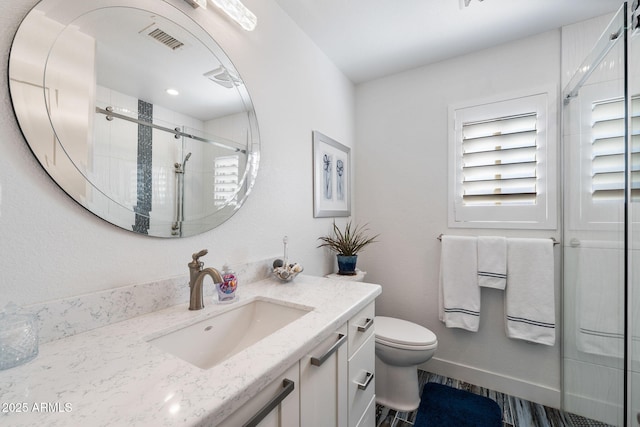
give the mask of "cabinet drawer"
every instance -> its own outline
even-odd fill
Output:
[[[375,394],[375,380],[374,376],[375,364],[375,337],[371,334],[349,361],[348,367],[349,379],[348,389],[349,405],[349,426],[353,427],[357,426],[364,413]]]
[[[348,341],[349,357],[352,357],[366,339],[373,334],[375,326],[374,324],[375,312],[375,303],[372,302],[348,321]]]
[[[376,408],[375,397],[374,395],[369,403],[369,404],[358,424],[357,427],[375,427]]]

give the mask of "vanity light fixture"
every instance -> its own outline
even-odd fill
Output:
[[[194,8],[201,7],[205,9],[207,8],[207,0],[184,0],[188,3]]]
[[[239,0],[212,0],[213,4],[214,4],[221,9],[230,17],[234,20],[243,28],[248,31],[253,31],[257,24],[257,17]]]
[[[463,7],[468,7],[470,5],[471,1],[472,0],[459,0],[459,5],[460,9],[463,9]],[[484,0],[477,0],[481,2]]]
[[[257,24],[257,17],[239,0],[211,0],[214,4],[240,25],[244,29],[248,31],[253,31]],[[184,0],[194,8],[201,7],[206,9],[207,5],[207,0]]]

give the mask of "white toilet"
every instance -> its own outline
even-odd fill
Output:
[[[376,362],[375,367],[376,383],[376,403],[401,412],[409,412],[418,408],[420,401],[420,393],[418,381],[417,365],[424,363],[432,357],[437,347],[437,337],[432,331],[414,323],[396,318],[375,316],[375,346]]]

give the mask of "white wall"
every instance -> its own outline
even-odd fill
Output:
[[[0,85],[0,127],[2,150],[0,164],[0,307],[8,300],[24,305],[186,274],[191,254],[206,247],[210,253],[202,260],[208,265],[220,267],[226,262],[231,264],[254,261],[282,254],[282,236],[289,235],[289,257],[305,266],[306,273],[317,275],[328,273],[333,267],[330,255],[317,247],[317,237],[330,230],[331,219],[313,219],[311,130],[319,130],[349,146],[354,144],[354,91],[352,85],[272,0],[247,0],[246,4],[259,18],[258,28],[249,34],[214,10],[194,10],[183,0],[167,0],[172,4],[190,14],[215,37],[232,60],[246,83],[256,108],[262,143],[261,163],[256,185],[245,206],[231,219],[216,229],[195,237],[173,240],[144,237],[119,229],[90,214],[64,194],[41,168],[26,144],[13,114],[7,84]],[[0,7],[0,74],[7,76],[7,57],[13,36],[22,18],[37,1],[28,0],[21,2],[1,2]]]
[[[382,284],[383,292],[377,301],[378,314],[400,317],[428,327],[438,336],[439,345],[434,359],[423,366],[430,370],[553,406],[560,405],[560,336],[555,347],[536,345],[506,338],[504,330],[503,292],[491,289],[482,289],[480,330],[476,333],[446,328],[438,319],[438,277],[441,245],[436,238],[440,233],[497,235],[535,237],[559,237],[559,230],[451,230],[447,229],[448,106],[464,101],[492,97],[547,85],[560,89],[560,31],[556,30],[490,49],[362,84],[356,87],[356,132],[358,149],[354,158],[357,166],[355,193],[359,221],[368,222],[372,230],[381,233],[380,242],[366,250],[359,258],[359,267],[368,272],[367,280]],[[557,290],[556,319],[560,319],[560,277],[558,266],[556,275]],[[556,263],[559,267],[560,248],[556,247]]]

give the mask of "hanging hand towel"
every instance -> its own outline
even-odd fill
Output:
[[[555,342],[555,300],[553,243],[551,239],[516,239],[508,238],[507,243],[507,283],[505,299],[506,331],[508,337],[553,346]]]
[[[506,285],[507,256],[506,249],[506,238],[494,236],[482,236],[478,238],[477,246],[478,268],[478,286],[504,290]]]
[[[480,289],[477,284],[477,237],[442,236],[439,296],[439,310],[440,320],[444,322],[447,327],[454,328],[460,328],[476,332],[479,326],[480,304]]]

